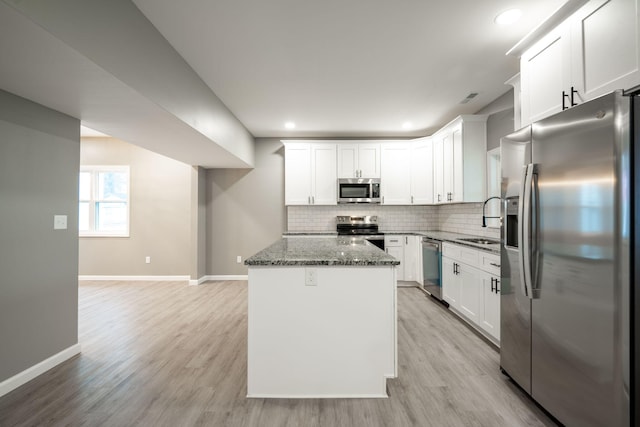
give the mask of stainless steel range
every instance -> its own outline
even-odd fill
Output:
[[[355,236],[363,238],[384,251],[384,233],[378,232],[378,225],[377,216],[337,216],[336,219],[338,236]]]

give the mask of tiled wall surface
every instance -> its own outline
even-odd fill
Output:
[[[392,206],[370,205],[302,206],[287,206],[287,215],[288,231],[327,231],[332,232],[336,230],[335,217],[341,215],[378,215],[379,229],[384,232],[395,232],[430,231],[437,230],[496,238],[500,238],[500,231],[496,228],[482,228],[482,203],[464,203],[460,204],[433,206]]]
[[[439,230],[451,232],[489,237],[498,239],[500,236],[500,230],[497,228],[482,228],[482,203],[459,203],[461,204],[443,205],[438,206]]]

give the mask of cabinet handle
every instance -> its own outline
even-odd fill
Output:
[[[313,196],[311,197],[312,201],[312,204],[315,204],[315,197]]]
[[[500,264],[498,264],[491,262],[490,265],[495,267],[500,268]]]
[[[414,202],[414,196],[411,196],[411,204],[415,203]]]
[[[405,244],[408,245],[408,238],[409,237],[405,236]]]
[[[495,292],[497,295],[500,291],[500,289],[498,287],[499,281],[496,277],[495,282]]]
[[[491,292],[495,292],[494,286],[495,278],[492,277],[491,280]]]
[[[578,103],[574,102],[574,95],[576,95],[578,93],[572,85],[571,90],[571,95],[570,97],[571,107],[578,105],[576,104]]]
[[[308,196],[308,204],[311,204],[311,196]]]
[[[441,200],[441,196],[442,195],[438,194],[438,200],[436,201],[440,202]]]
[[[563,111],[567,109],[569,108],[565,105],[565,98],[568,98],[569,96],[563,89],[562,94],[562,109]]]

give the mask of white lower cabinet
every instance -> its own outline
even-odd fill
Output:
[[[480,271],[480,276],[482,279],[481,302],[480,306],[481,310],[479,314],[479,322],[481,326],[486,332],[499,341],[500,337],[500,280],[499,275],[495,275],[490,273]]]
[[[422,266],[421,261],[421,237],[413,235],[385,235],[385,251],[390,255],[400,260],[401,264],[397,268],[397,280],[404,281],[412,281],[421,282],[421,270]]]
[[[453,259],[443,256],[442,261],[442,286],[443,300],[447,302],[452,307],[458,307],[460,299],[460,278],[456,273],[458,264]]]
[[[459,245],[444,242],[443,247],[442,270],[443,300],[449,304],[450,309],[481,332],[494,343],[499,345],[500,339],[500,259],[499,255]]]

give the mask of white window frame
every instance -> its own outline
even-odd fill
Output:
[[[79,198],[78,210],[81,202],[89,202],[89,230],[79,230],[79,237],[129,237],[130,225],[130,169],[129,165],[81,165],[80,170],[81,173],[91,173],[91,194],[89,200]],[[96,204],[102,201],[97,199],[98,189],[98,185],[97,174],[101,172],[126,172],[127,180],[126,217],[126,227],[125,231],[101,231],[95,229],[96,211]]]

